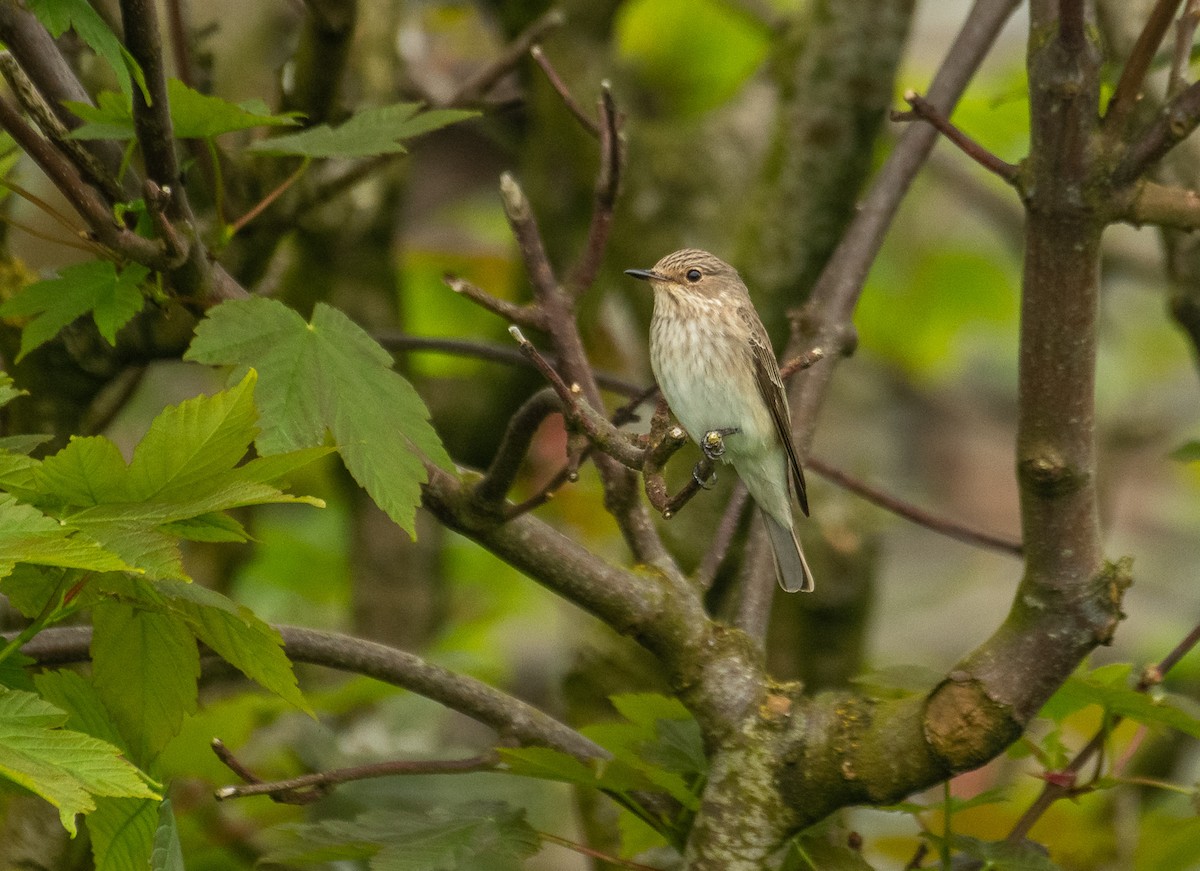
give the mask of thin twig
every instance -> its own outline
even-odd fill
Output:
[[[494,86],[516,66],[533,45],[543,38],[548,32],[565,24],[566,17],[562,10],[552,7],[533,22],[507,46],[501,54],[470,77],[461,85],[445,105],[458,105],[483,99]]]
[[[693,579],[699,588],[706,590],[711,587],[740,526],[749,502],[749,494],[742,482],[738,481],[733,490],[714,535],[712,543],[693,575]]]
[[[14,106],[0,97],[0,124],[47,175],[72,206],[84,219],[97,241],[123,256],[157,270],[170,269],[171,259],[159,243],[138,236],[116,223],[110,210],[97,193],[82,177],[76,167],[56,148],[29,125]]]
[[[586,114],[582,107],[570,92],[566,85],[548,59],[540,45],[533,45],[530,49],[530,54],[539,67],[543,72],[551,86],[559,96],[564,105],[586,131],[594,137],[599,138],[600,134],[600,128],[596,121]]]
[[[230,236],[234,235],[256,218],[298,181],[309,168],[311,161],[306,158],[298,168],[243,215],[228,226],[227,231]]]
[[[572,297],[578,298],[590,288],[596,279],[610,234],[623,165],[623,152],[619,118],[612,95],[610,82],[601,83],[601,94],[598,100],[599,111],[602,122],[599,129],[600,149],[600,168],[596,179],[593,209],[582,253],[567,282]]]
[[[936,515],[864,482],[826,463],[818,458],[810,456],[806,462],[808,468],[830,481],[880,507],[931,530],[966,543],[1020,556],[1023,551],[1020,541],[978,530],[954,520]]]
[[[537,834],[539,838],[566,848],[586,856],[603,861],[603,865],[611,865],[616,867],[630,869],[630,871],[659,871],[659,869],[632,861],[611,856],[569,840],[546,832],[538,831]]]
[[[516,348],[466,340],[435,337],[415,336],[393,331],[382,331],[372,334],[377,341],[390,351],[419,351],[474,358],[503,364],[532,367],[530,359]],[[631,412],[658,391],[656,385],[647,388],[610,372],[596,371],[595,375],[598,385],[606,391],[634,398],[614,413],[613,422],[618,426],[637,418]],[[546,355],[547,360],[553,365],[556,361],[554,355]]]
[[[534,305],[520,305],[495,297],[470,282],[451,274],[445,274],[443,278],[444,283],[453,291],[505,320],[525,327],[542,330],[546,329],[546,316],[542,309]]]
[[[892,117],[894,121],[908,120],[915,117],[928,122],[940,132],[966,155],[982,166],[1008,183],[1013,185],[1018,178],[1019,167],[1003,160],[966,134],[951,122],[928,101],[910,89],[904,94],[904,99],[912,108],[911,113],[893,113]]]
[[[541,234],[529,202],[513,175],[505,171],[500,178],[500,192],[505,213],[522,254],[522,258],[533,287],[535,297],[543,306],[559,292],[559,284],[549,260]]]
[[[1105,127],[1119,134],[1137,102],[1147,74],[1155,54],[1165,35],[1182,0],[1157,0],[1123,67],[1121,75],[1110,99],[1103,122]]]
[[[278,803],[300,805],[309,804],[328,794],[334,787],[345,783],[390,776],[437,775],[471,773],[496,770],[500,760],[498,755],[493,752],[463,759],[447,760],[392,760],[313,773],[276,781],[264,781],[254,776],[224,744],[214,739],[212,746],[219,759],[246,783],[239,785],[226,786],[216,790],[214,796],[218,801],[265,794]]]
[[[1045,778],[1042,790],[1014,825],[1006,839],[1011,842],[1023,840],[1048,808],[1058,800],[1074,795],[1077,790],[1076,777],[1091,758],[1101,752],[1109,734],[1123,719],[1121,715],[1112,715],[1107,722],[1060,772],[1054,772],[1055,778]],[[1144,692],[1161,683],[1168,672],[1200,642],[1200,624],[1197,624],[1162,660],[1145,668],[1134,689],[1138,692]]]
[[[490,465],[475,487],[475,496],[486,505],[493,505],[502,502],[515,480],[535,434],[544,420],[551,415],[561,413],[562,403],[555,391],[548,387],[531,396],[509,420],[505,433]]]
[[[605,454],[630,469],[641,469],[645,456],[644,451],[625,433],[615,427],[608,419],[597,412],[585,399],[578,384],[568,385],[555,369],[525,337],[517,327],[513,326],[509,330],[520,347],[555,390],[563,404],[564,414],[570,423],[579,427],[590,442]]]
[[[1164,156],[1177,144],[1189,135],[1200,122],[1200,82],[1196,82],[1180,92],[1130,146],[1112,174],[1113,185],[1127,184],[1135,179]]]
[[[1190,66],[1191,52],[1197,27],[1200,23],[1200,0],[1187,0],[1187,4],[1176,24],[1176,38],[1167,93],[1168,99],[1172,98],[1187,86],[1187,73]]]

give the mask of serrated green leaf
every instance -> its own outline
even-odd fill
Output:
[[[98,797],[96,801],[96,809],[86,817],[86,823],[91,839],[95,871],[123,871],[148,868],[155,843],[155,834],[158,823],[160,802],[151,799]]]
[[[67,718],[66,714],[33,694],[16,690],[0,689],[0,775],[43,797],[59,809],[61,823],[70,833],[75,834],[75,815],[95,810],[93,796],[157,798],[140,772],[121,757],[119,749],[108,743],[81,733],[58,728]]]
[[[158,808],[158,823],[154,838],[152,857],[150,865],[151,871],[185,871],[184,859],[172,805],[169,799],[165,799]]]
[[[23,389],[16,388],[10,375],[5,372],[0,372],[0,407],[6,405],[14,399],[20,396],[29,394]],[[0,446],[3,446],[3,440],[0,440]]]
[[[115,344],[117,331],[142,309],[145,299],[138,287],[150,271],[139,264],[128,264],[120,273],[111,261],[97,260],[61,268],[59,277],[37,282],[27,286],[0,305],[0,317],[31,316],[32,320],[24,325],[17,361],[55,337],[59,332],[78,318],[90,312],[97,327],[109,344]]]
[[[105,549],[95,541],[78,534],[76,530],[63,524],[27,505],[18,503],[10,494],[0,492],[0,565],[7,565],[9,572],[15,563],[30,563],[39,565],[86,569],[97,571],[129,571],[134,569],[116,554]]]
[[[180,729],[185,718],[195,712],[197,701],[197,682],[200,672],[199,656],[194,636],[189,626],[178,616],[141,609],[119,602],[102,602],[93,608],[93,636],[91,646],[94,686],[132,752],[132,758],[144,767],[149,765]]]
[[[117,446],[109,439],[99,436],[86,437],[72,436],[67,445],[57,453],[44,459],[36,473],[39,490],[68,505],[89,506],[111,500],[115,494],[123,494],[123,482],[127,472],[126,463]]]
[[[51,434],[16,434],[8,436],[0,436],[0,452],[8,452],[25,455],[31,452],[38,447],[54,438]]]
[[[238,520],[227,515],[213,512],[177,521],[170,521],[161,525],[160,529],[167,534],[191,541],[212,543],[229,542],[241,543],[249,540],[249,534]]]
[[[0,580],[0,591],[8,600],[9,604],[31,620],[41,614],[50,601],[63,595],[74,582],[78,575],[75,571],[56,567],[48,567],[31,564],[16,564],[7,575]]]
[[[128,100],[132,94],[132,78],[136,78],[144,94],[146,89],[141,69],[93,7],[85,0],[27,0],[27,7],[57,39],[69,28],[73,28],[79,36],[95,53],[106,61],[116,75],[122,91]]]
[[[497,802],[473,802],[450,809],[438,808],[423,810],[392,809],[366,812],[352,821],[330,820],[286,828],[291,842],[271,852],[265,858],[265,862],[309,866],[337,859],[369,858],[371,871],[520,871],[520,860],[534,854],[540,847],[539,837],[524,819],[524,812]]]
[[[511,773],[524,776],[595,788],[598,784],[597,774],[591,766],[574,757],[550,748],[535,747],[506,748],[502,747],[496,750]]]
[[[299,690],[291,663],[283,651],[282,640],[277,631],[261,620],[248,609],[233,602],[216,592],[193,584],[168,581],[154,584],[155,591],[162,596],[170,610],[186,620],[193,633],[216,653],[264,688],[275,693],[301,710],[311,714],[311,709]]]
[[[262,433],[255,442],[261,454],[268,455],[322,445],[327,430],[331,431],[348,470],[393,520],[410,532],[426,473],[418,452],[446,469],[453,466],[428,418],[428,410],[410,384],[393,370],[390,355],[340,311],[319,302],[310,325],[280,302],[262,298],[226,302],[210,310],[207,318],[199,326],[186,359],[214,365],[249,365],[260,374],[256,397],[261,414]]]
[[[58,670],[39,673],[34,680],[37,691],[45,701],[68,714],[64,726],[107,742],[123,750],[127,749],[124,741],[93,684],[80,673],[66,670]]]
[[[295,113],[272,115],[259,101],[236,104],[196,91],[177,79],[169,79],[166,84],[174,135],[180,139],[209,138],[233,131],[266,126],[293,126],[299,123]],[[96,106],[68,101],[65,105],[86,122],[71,133],[72,138],[131,140],[136,136],[131,104],[128,98],[109,92],[100,92]]]
[[[359,111],[337,127],[321,124],[300,132],[273,137],[253,144],[247,150],[266,154],[299,156],[311,158],[351,158],[406,152],[402,141],[478,115],[473,111],[441,109],[422,112],[420,103],[401,103]]]
[[[1155,698],[1135,690],[1130,686],[1132,666],[1126,663],[1115,663],[1095,669],[1085,674],[1073,674],[1044,706],[1040,715],[1059,723],[1068,715],[1091,705],[1098,705],[1111,715],[1118,715],[1146,725],[1164,725],[1194,737],[1200,737],[1200,721],[1170,702],[1169,697]]]
[[[256,414],[253,397],[256,374],[251,371],[235,386],[211,396],[198,396],[166,409],[154,419],[148,432],[135,449],[129,468],[128,496],[132,500],[153,500],[168,501],[193,492],[201,484],[219,473],[232,469],[245,455],[256,433]]]

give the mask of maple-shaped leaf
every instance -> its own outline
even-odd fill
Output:
[[[351,158],[406,152],[402,141],[478,115],[474,111],[443,109],[424,111],[421,103],[401,103],[387,106],[362,110],[336,127],[321,124],[299,132],[282,135],[254,143],[247,150],[266,154],[298,156],[312,158]]]
[[[420,499],[420,486],[427,478],[422,456],[449,470],[453,465],[430,422],[428,410],[414,388],[392,368],[392,356],[342,312],[319,302],[310,324],[281,302],[263,298],[229,301],[213,308],[199,326],[185,359],[208,364],[252,366],[259,374],[256,396],[262,431],[255,443],[260,454],[269,455],[322,445],[327,431],[331,432],[348,471],[397,524],[412,532],[415,509]]]
[[[130,264],[120,270],[110,261],[99,260],[63,267],[58,277],[29,284],[0,306],[0,317],[31,317],[22,330],[21,345],[16,360],[20,360],[33,350],[52,339],[64,328],[80,317],[90,312],[102,336],[111,344],[115,344],[117,331],[142,309],[145,299],[139,287],[150,271],[139,264]]]

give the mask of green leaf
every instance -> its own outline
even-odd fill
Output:
[[[191,628],[180,617],[133,607],[119,602],[102,602],[93,608],[94,631],[91,647],[94,685],[133,753],[133,759],[146,768],[179,731],[185,718],[196,711],[198,678],[200,671],[199,655]]]
[[[24,563],[101,571],[131,571],[135,569],[117,555],[104,549],[95,541],[81,535],[71,528],[27,505],[18,503],[10,494],[0,492],[0,577],[8,574],[15,563]]]
[[[132,94],[131,71],[145,94],[146,90],[142,71],[101,17],[86,0],[27,0],[27,6],[56,39],[69,28],[73,28],[82,40],[113,69],[123,93],[128,100]]]
[[[800,860],[797,867],[810,871],[875,871],[872,867],[859,852],[851,849],[843,843],[839,844],[832,843],[825,832],[810,834],[806,834],[793,840],[792,846],[799,856]]]
[[[127,750],[127,745],[93,683],[78,672],[66,670],[57,670],[39,673],[35,679],[36,688],[42,698],[68,715],[64,725],[75,731],[79,731],[114,745],[123,751]]]
[[[186,871],[178,831],[170,799],[165,799],[158,808],[158,823],[154,838],[153,850],[150,867],[152,871]]]
[[[101,798],[96,799],[96,810],[87,816],[86,823],[91,839],[95,871],[127,871],[131,869],[143,869],[149,866],[155,843],[155,835],[158,824],[160,801],[142,798]]]
[[[1200,739],[1200,721],[1169,701],[1169,697],[1155,698],[1135,690],[1130,686],[1132,666],[1126,663],[1116,663],[1098,668],[1088,673],[1072,675],[1044,706],[1040,715],[1057,722],[1069,715],[1090,705],[1099,705],[1110,715],[1118,715],[1146,725],[1164,725]]]
[[[291,663],[283,651],[282,640],[277,631],[262,621],[248,609],[233,602],[216,592],[193,584],[167,581],[154,584],[154,590],[163,597],[167,607],[186,621],[194,634],[220,656],[266,689],[275,693],[301,710],[311,714],[311,709],[299,690]]]
[[[475,111],[441,109],[421,112],[421,103],[402,103],[360,111],[335,128],[322,124],[297,133],[282,135],[254,143],[246,150],[275,155],[289,155],[313,158],[351,158],[406,152],[399,142],[478,115]]]
[[[109,439],[99,436],[86,437],[72,436],[67,445],[57,453],[44,459],[36,473],[39,490],[52,495],[66,505],[89,506],[112,500],[117,495],[123,496],[123,482],[127,472],[126,463],[117,446]]]
[[[955,835],[951,836],[951,845],[953,849],[982,863],[980,871],[1061,871],[1058,865],[1052,862],[1045,848],[1028,840],[1016,842],[1004,841],[989,842],[963,835]],[[925,832],[926,837],[935,842],[941,841]]]
[[[1174,460],[1185,463],[1191,463],[1200,461],[1200,441],[1188,441],[1171,452],[1169,456]]]
[[[536,833],[524,819],[524,812],[496,802],[474,802],[451,808],[420,810],[395,809],[368,811],[352,821],[332,820],[286,828],[290,842],[268,853],[264,862],[307,867],[339,859],[369,859],[373,871],[521,871],[521,860],[537,852],[541,843]]]
[[[128,264],[120,273],[112,262],[97,260],[64,267],[57,278],[40,281],[27,286],[0,306],[0,317],[33,316],[23,329],[18,361],[33,350],[52,339],[64,328],[80,317],[90,312],[99,331],[110,344],[115,344],[117,331],[142,309],[145,299],[138,287],[150,271],[139,264]]]
[[[214,137],[228,132],[266,126],[293,126],[299,123],[295,113],[272,115],[259,101],[236,104],[198,92],[176,79],[168,79],[167,94],[175,137],[181,139]],[[96,106],[68,101],[65,105],[86,122],[71,133],[72,138],[131,140],[136,136],[131,104],[128,98],[108,91],[98,94]]]
[[[6,405],[14,399],[23,395],[28,395],[28,391],[22,389],[16,388],[10,375],[5,372],[0,372],[0,407]]]
[[[164,533],[190,541],[216,543],[227,542],[241,543],[249,540],[249,534],[237,519],[221,513],[213,512],[190,518],[164,523],[160,528]]]
[[[453,466],[428,418],[428,411],[413,387],[392,369],[391,356],[339,310],[318,302],[311,324],[278,301],[258,298],[224,303],[208,311],[185,358],[214,365],[246,365],[258,370],[259,382],[256,394],[263,430],[256,442],[260,454],[269,455],[322,445],[327,430],[331,431],[348,470],[395,522],[411,532],[421,485],[427,478],[420,454],[448,470]]]
[[[8,436],[0,436],[0,452],[8,452],[25,455],[29,454],[38,447],[54,438],[52,434],[29,433],[31,434],[16,434]]]
[[[528,747],[512,748],[500,747],[497,751],[509,770],[513,774],[594,788],[598,787],[599,779],[593,767],[576,758],[557,750],[541,747]]]
[[[75,834],[75,815],[95,810],[94,796],[157,798],[140,772],[121,757],[119,749],[108,743],[84,734],[59,728],[68,716],[33,693],[0,688],[0,775],[43,797],[59,809],[61,823],[70,833]]]

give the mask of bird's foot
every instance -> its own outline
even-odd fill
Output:
[[[717,473],[715,469],[706,469],[704,462],[702,461],[696,464],[693,469],[692,474],[693,479],[698,486],[707,490],[711,489],[717,484]],[[706,478],[705,472],[708,473]]]
[[[705,433],[700,442],[700,447],[707,458],[714,461],[722,457],[725,452],[724,437],[739,433],[741,428],[735,427],[725,427],[711,430]]]

